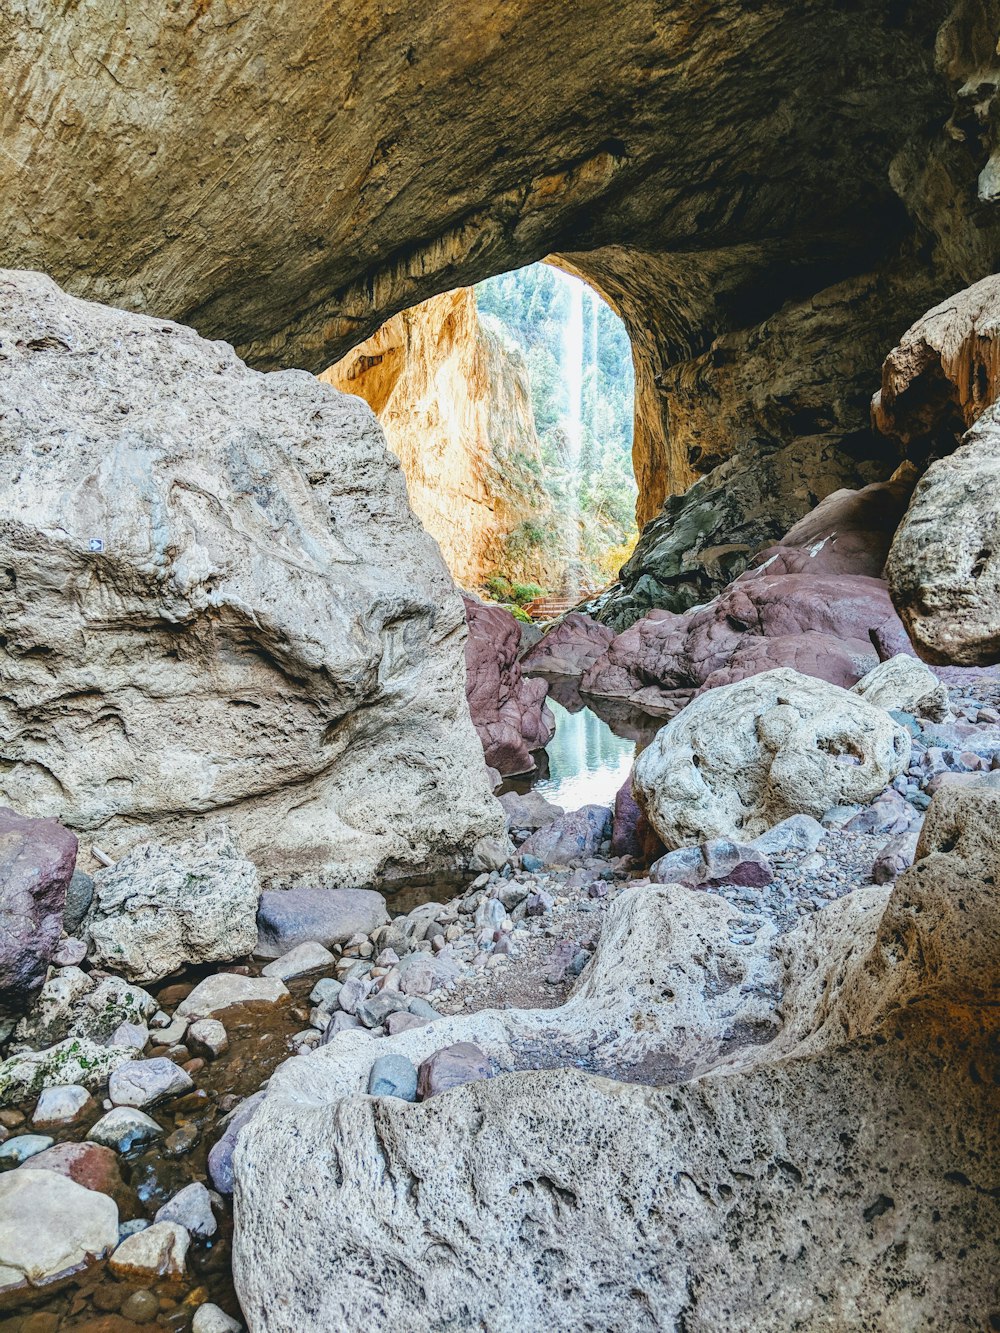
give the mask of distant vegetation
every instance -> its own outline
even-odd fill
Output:
[[[483,282],[476,287],[478,309],[486,325],[495,320],[524,353],[530,379],[532,405],[541,448],[540,478],[553,505],[556,522],[522,522],[507,540],[513,567],[530,569],[532,553],[549,570],[564,560],[563,583],[568,589],[581,584],[601,585],[613,578],[634,544],[636,487],[631,460],[634,385],[630,343],[623,324],[603,300],[587,287],[583,298],[582,427],[579,455],[574,463],[565,427],[569,409],[565,355],[565,331],[572,311],[571,286],[576,280],[551,266],[539,263]],[[531,599],[503,594],[486,588],[494,599],[518,606]],[[525,457],[532,470],[539,467],[534,457]]]

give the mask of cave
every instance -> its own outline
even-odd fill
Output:
[[[183,1333],[349,1333],[383,1323],[424,1331],[996,1328],[1000,782],[1000,68],[997,0],[582,0],[573,8],[514,0],[400,6],[176,0],[164,8],[30,0],[0,12],[0,470],[0,1333],[161,1328]],[[573,355],[554,369],[553,336],[512,340],[500,293],[569,313]],[[611,369],[580,331],[614,329]],[[540,397],[533,364],[567,380]]]

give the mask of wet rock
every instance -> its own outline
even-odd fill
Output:
[[[110,1270],[118,1276],[126,1278],[179,1278],[184,1275],[190,1238],[185,1228],[173,1222],[159,1222],[127,1238],[118,1245],[107,1262]]]
[[[526,855],[536,858],[546,865],[571,865],[578,864],[599,852],[602,844],[611,832],[612,813],[607,806],[587,805],[562,816],[530,836],[520,849],[522,864]]]
[[[116,1107],[100,1118],[92,1127],[86,1136],[89,1141],[111,1148],[120,1153],[128,1152],[137,1145],[162,1137],[163,1131],[157,1122],[141,1111],[126,1107]]]
[[[547,685],[544,680],[524,676],[518,657],[522,631],[516,619],[502,607],[482,603],[470,597],[464,597],[468,634],[465,642],[466,694],[472,720],[481,741],[487,765],[506,775],[530,772],[537,766],[531,752],[544,748],[554,733],[555,725],[551,711],[546,706]]]
[[[278,958],[300,944],[318,943],[328,949],[334,945],[343,944],[355,934],[369,935],[388,920],[384,896],[373,891],[356,889],[321,889],[298,888],[284,891],[267,891],[261,896],[257,920],[258,930],[257,952],[263,957]]]
[[[544,827],[565,813],[563,808],[547,801],[540,793],[533,790],[523,794],[512,792],[502,794],[498,799],[505,812],[508,828],[533,831]]]
[[[70,1124],[79,1119],[93,1108],[94,1102],[88,1090],[80,1085],[64,1085],[51,1087],[42,1091],[34,1110],[32,1120],[35,1125],[53,1125]]]
[[[297,946],[265,966],[262,970],[262,975],[286,980],[313,971],[331,966],[335,961],[334,956],[328,949],[314,941],[308,941]]]
[[[899,711],[940,721],[948,714],[948,690],[927,666],[908,654],[899,654],[879,664],[860,679],[851,691],[871,703],[888,711]]]
[[[130,1216],[135,1212],[137,1203],[135,1196],[122,1179],[116,1154],[110,1147],[91,1141],[58,1143],[31,1158],[27,1169],[53,1171],[68,1178],[81,1186],[109,1196],[117,1203],[120,1216]]]
[[[156,1057],[151,1059],[124,1063],[113,1072],[109,1080],[109,1095],[114,1105],[138,1108],[151,1106],[189,1091],[194,1087],[194,1082],[188,1074],[171,1060],[165,1057]]]
[[[271,1006],[290,1000],[290,993],[278,978],[249,977],[231,973],[219,973],[205,979],[196,986],[177,1008],[175,1015],[192,1020],[210,1017],[235,1005],[248,1004]]]
[[[160,1303],[154,1292],[145,1289],[133,1293],[125,1300],[121,1307],[121,1313],[122,1317],[140,1325],[152,1322],[160,1312]]]
[[[679,883],[691,888],[706,888],[726,884],[748,887],[764,887],[775,879],[774,869],[765,855],[757,848],[732,842],[724,839],[716,839],[696,847],[682,848],[666,854],[653,864],[649,872],[649,877],[653,883]]]
[[[634,763],[633,789],[649,820],[668,849],[721,838],[747,842],[794,813],[820,815],[838,803],[871,799],[905,769],[910,754],[910,736],[883,711],[843,690],[787,670],[769,672],[700,697],[661,730]]]
[[[417,1096],[421,1102],[461,1085],[490,1077],[491,1071],[488,1059],[474,1043],[459,1042],[435,1052],[421,1063],[417,1072]]]
[[[52,1171],[20,1169],[0,1177],[0,1300],[42,1285],[56,1284],[102,1260],[118,1242],[118,1210],[113,1200]]]
[[[404,1056],[397,1054],[390,1054],[379,1058],[373,1063],[368,1084],[369,1095],[382,1097],[389,1096],[412,1102],[416,1100],[418,1076],[416,1067]]]
[[[192,1333],[241,1333],[243,1326],[240,1322],[227,1315],[219,1306],[211,1303],[206,1303],[199,1306],[195,1312],[192,1324]]]
[[[228,1049],[228,1035],[223,1024],[216,1019],[206,1018],[193,1022],[187,1032],[186,1039],[191,1051],[207,1059],[215,1059]]]
[[[85,1038],[69,1038],[44,1050],[15,1055],[0,1063],[0,1106],[29,1100],[51,1085],[80,1084],[93,1090],[103,1085],[112,1071],[131,1057],[127,1050],[102,1046]]]
[[[196,1180],[181,1190],[156,1211],[155,1223],[172,1222],[178,1224],[191,1234],[203,1238],[211,1237],[217,1232],[218,1224],[212,1207],[213,1196],[202,1182]]]
[[[55,1140],[49,1136],[37,1134],[25,1134],[9,1138],[0,1145],[0,1167],[6,1168],[19,1166],[45,1150],[53,1146]]]
[[[82,928],[89,940],[92,961],[137,981],[157,981],[186,965],[228,961],[252,953],[257,943],[256,917],[260,888],[255,865],[241,856],[229,831],[223,826],[205,836],[174,845],[140,844],[94,877],[94,896]]]
[[[76,862],[77,838],[53,819],[32,819],[0,807],[0,1022],[21,1014],[45,981],[46,970],[61,935],[66,894]]]
[[[605,653],[614,637],[613,631],[587,615],[577,612],[570,612],[544,634],[538,643],[521,658],[523,669],[527,672],[539,672],[570,676],[579,676]]]

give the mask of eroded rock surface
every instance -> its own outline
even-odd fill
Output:
[[[465,604],[469,630],[465,645],[466,689],[470,713],[481,741],[487,764],[505,776],[529,772],[537,766],[532,752],[543,749],[554,733],[555,722],[546,702],[548,687],[543,679],[524,676],[518,658],[521,636],[521,626],[511,613],[501,606],[489,605],[467,596]]]
[[[248,370],[223,343],[206,343],[184,327],[74,300],[38,274],[0,274],[0,322],[4,363],[0,457],[15,482],[0,501],[0,546],[7,575],[0,594],[5,631],[5,763],[0,795],[29,814],[56,814],[115,854],[153,833],[162,841],[225,818],[265,878],[369,881],[384,868],[468,861],[478,840],[502,836],[502,813],[493,800],[463,697],[461,605],[439,554],[408,509],[403,479],[367,406],[297,372],[267,376]]]

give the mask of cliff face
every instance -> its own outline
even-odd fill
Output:
[[[437,543],[456,581],[473,588],[498,569],[514,579],[552,583],[558,575],[555,551],[549,564],[539,548],[520,541],[527,523],[543,529],[552,519],[551,506],[542,485],[540,446],[535,427],[526,368],[518,347],[478,317],[473,289],[463,288],[440,295],[395,316],[319,378],[346,392],[363,397],[378,415],[390,447],[402,464],[413,510]]]

